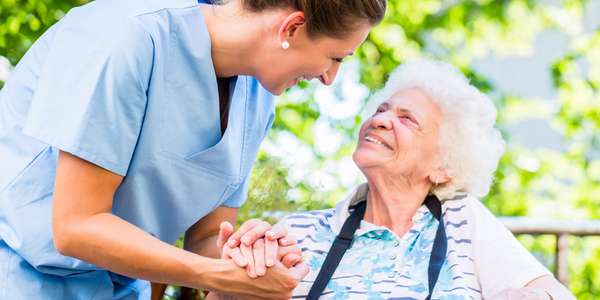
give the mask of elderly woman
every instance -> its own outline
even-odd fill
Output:
[[[294,291],[294,298],[377,299],[574,299],[572,295],[550,274],[478,200],[487,194],[504,147],[500,132],[494,127],[496,112],[491,100],[467,82],[463,75],[448,64],[432,61],[421,60],[403,64],[392,74],[385,87],[375,98],[383,101],[371,117],[362,125],[353,159],[368,181],[360,185],[333,209],[298,213],[286,217],[282,222],[298,240],[303,252],[304,261],[310,266],[310,272]],[[353,241],[344,254],[344,232]],[[358,228],[352,233],[352,217]]]
[[[367,179],[333,209],[292,214],[281,221],[298,240],[311,271],[294,291],[294,298],[438,299],[573,299],[572,295],[550,274],[478,200],[487,194],[505,145],[499,131],[494,127],[496,111],[490,99],[468,83],[464,76],[448,64],[423,60],[405,63],[392,74],[385,87],[376,97],[382,102],[372,116],[362,125],[353,159]],[[344,254],[344,231],[353,242]],[[358,219],[353,234],[351,219]]]
[[[280,223],[296,236],[303,252],[304,262],[310,266],[310,272],[294,291],[294,298],[371,299],[575,299],[572,295],[550,274],[478,200],[487,194],[504,147],[500,132],[494,127],[496,112],[491,100],[468,83],[460,73],[449,65],[440,62],[420,60],[404,64],[395,71],[376,99],[385,100],[362,126],[353,159],[367,179],[333,209],[297,213],[286,217]]]

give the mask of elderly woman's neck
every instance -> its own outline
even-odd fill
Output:
[[[404,235],[412,226],[412,219],[416,212],[423,203],[430,189],[430,185],[425,183],[420,185],[411,184],[407,182],[383,182],[379,183],[375,180],[369,180],[369,188],[367,205],[364,220],[379,226],[384,226],[392,230],[399,237]]]

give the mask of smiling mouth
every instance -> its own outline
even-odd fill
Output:
[[[294,85],[301,81],[310,81],[313,79],[318,79],[322,84],[326,84],[325,79],[323,76],[324,75],[321,75],[317,77],[311,76],[303,76],[297,77],[294,81]]]
[[[364,139],[365,141],[379,145],[383,146],[389,149],[390,150],[394,150],[389,145],[378,139],[368,135],[366,135]]]

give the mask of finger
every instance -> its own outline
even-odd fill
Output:
[[[250,219],[242,224],[239,229],[230,236],[228,240],[228,243],[230,247],[234,247],[238,246],[241,238],[246,232],[254,227],[262,221],[257,219]]]
[[[279,240],[279,245],[283,247],[290,246],[297,244],[297,239],[292,234],[288,234],[288,235],[280,239]]]
[[[281,262],[285,267],[289,268],[294,266],[302,262],[302,258],[301,256],[294,253],[284,256],[283,258],[281,261]]]
[[[289,254],[293,254],[292,253],[296,254],[300,256],[302,255],[302,252],[300,248],[296,245],[291,245],[293,246],[288,246],[284,247],[280,246],[278,250],[277,256],[277,260],[281,260],[281,258]]]
[[[290,268],[289,267],[290,273],[290,275],[299,281],[303,279],[309,272],[310,270],[307,264],[303,263],[300,263],[295,266]]]
[[[245,267],[249,264],[248,263],[247,259],[243,256],[239,247],[233,248],[226,247],[226,249],[228,249],[227,253],[229,258],[231,258],[237,266],[241,267]]]
[[[255,264],[253,255],[253,251],[252,246],[248,246],[243,244],[241,244],[239,248],[241,250],[241,254],[245,257],[248,263],[246,267],[248,275],[252,278],[256,278]]]
[[[261,276],[265,275],[266,271],[265,260],[265,244],[264,239],[258,239],[253,245],[253,255],[255,267],[255,271],[257,276]]]
[[[277,260],[278,252],[278,242],[279,241],[275,240],[266,239],[265,242],[265,264],[267,267],[271,267],[275,265],[275,261]]]
[[[226,242],[233,232],[233,226],[230,222],[225,221],[220,224],[219,228],[220,228],[217,241],[217,245],[219,249],[222,249]]]
[[[283,238],[287,236],[288,232],[287,228],[285,226],[277,225],[270,230],[269,230],[265,233],[265,237],[267,237],[267,239],[273,240],[277,240]]]
[[[247,245],[251,245],[257,240],[264,237],[266,232],[267,231],[271,229],[271,225],[267,222],[261,221],[261,222],[251,229],[246,232],[241,238],[242,243]]]

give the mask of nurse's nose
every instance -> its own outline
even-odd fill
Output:
[[[328,85],[328,86],[332,84],[333,83],[335,79],[340,66],[340,63],[334,63],[330,68],[321,75],[323,84]]]

